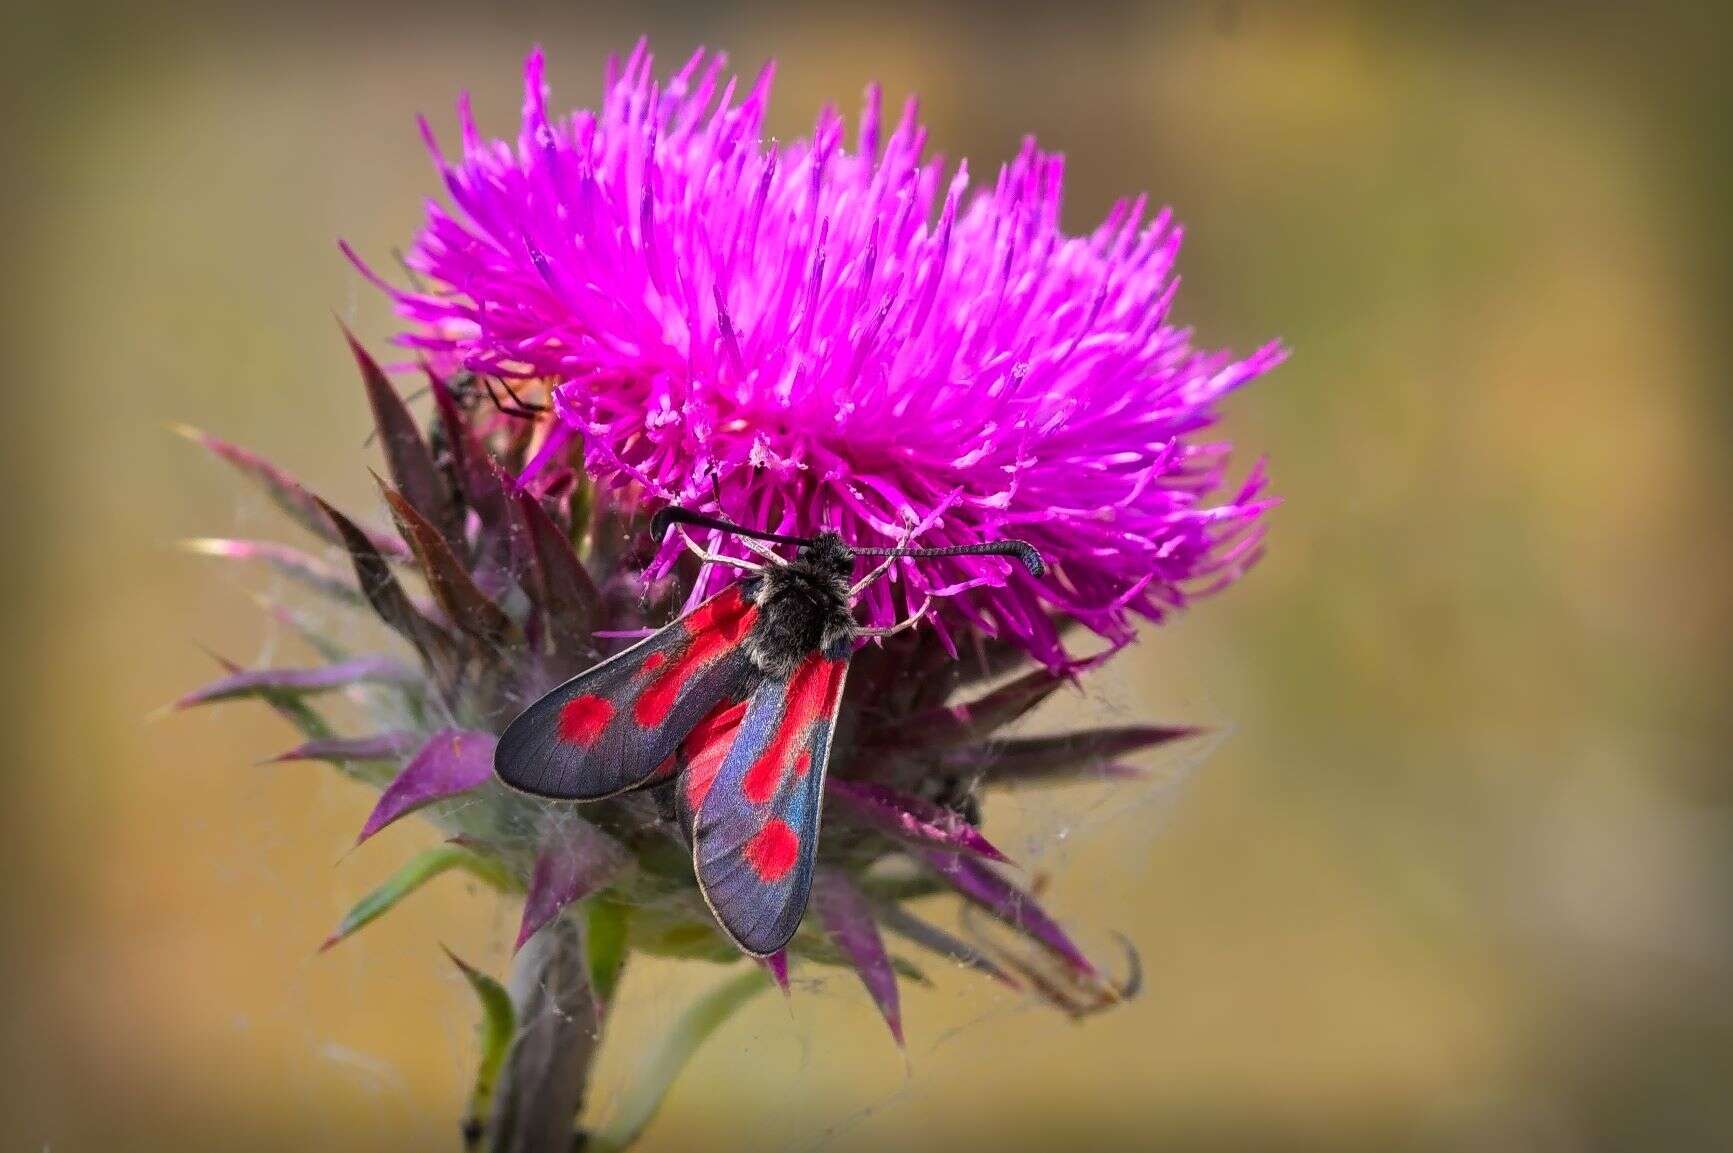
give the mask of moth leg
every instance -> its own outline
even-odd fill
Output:
[[[680,536],[685,547],[703,562],[709,564],[718,564],[735,567],[754,573],[763,572],[763,566],[743,559],[709,552],[695,542],[682,528]]]
[[[547,411],[547,406],[538,402],[526,401],[503,380],[496,381],[493,377],[484,377],[484,384],[490,400],[496,409],[504,415],[518,419],[533,420],[541,414]],[[509,403],[501,399],[496,389],[502,389],[511,398]]]
[[[888,557],[865,577],[850,587],[849,594],[851,599],[857,597],[868,587],[883,575],[899,557],[893,555]]]
[[[882,638],[895,635],[913,626],[925,617],[930,607],[933,598],[929,595],[918,610],[908,618],[892,626],[866,629],[856,629],[856,636],[866,638]]]
[[[735,537],[741,544],[779,567],[786,567],[789,562],[767,544],[745,537]]]

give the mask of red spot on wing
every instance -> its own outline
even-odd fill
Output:
[[[814,656],[806,659],[791,676],[786,692],[783,715],[768,746],[742,779],[742,791],[748,801],[755,804],[765,804],[775,795],[787,768],[793,767],[796,774],[803,774],[810,767],[811,751],[803,747],[812,723],[829,714],[834,705],[843,662]],[[805,761],[790,764],[791,755],[797,747]]]
[[[560,711],[558,725],[559,738],[566,743],[586,747],[594,742],[614,715],[614,708],[611,702],[601,697],[593,695],[583,695],[568,701]]]
[[[684,764],[684,785],[689,810],[694,813],[699,811],[734,740],[748,706],[746,701],[716,709],[697,726],[682,744],[678,754]]]
[[[810,749],[803,748],[794,763],[793,767],[796,777],[804,777],[810,769],[812,758]]]
[[[667,655],[665,651],[658,650],[652,653],[646,658],[641,667],[641,673],[652,673],[666,663]]]
[[[764,826],[746,845],[744,851],[744,857],[764,882],[777,882],[792,869],[798,858],[800,846],[799,837],[787,823],[778,818],[771,818]]]
[[[683,649],[639,696],[634,707],[634,717],[641,726],[648,728],[660,725],[672,710],[682,689],[693,675],[739,645],[756,614],[755,607],[746,602],[737,586],[732,586],[689,614],[681,623],[688,639]],[[646,668],[653,668],[646,660]]]

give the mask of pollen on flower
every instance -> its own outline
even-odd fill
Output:
[[[947,646],[962,632],[1009,638],[1055,668],[1067,659],[1056,621],[1071,616],[1116,645],[1132,638],[1135,617],[1157,619],[1235,580],[1261,553],[1263,471],[1228,488],[1228,445],[1206,434],[1222,398],[1284,359],[1276,343],[1245,357],[1191,347],[1188,332],[1169,323],[1181,230],[1140,196],[1117,204],[1097,228],[1073,237],[1060,228],[1063,158],[1029,141],[987,182],[929,156],[914,100],[890,123],[872,87],[852,142],[835,111],[821,113],[809,138],[774,142],[765,130],[771,70],[746,85],[726,76],[724,56],[699,52],[662,83],[643,44],[608,74],[599,108],[552,112],[539,50],[525,62],[523,123],[516,145],[484,138],[461,103],[462,155],[434,154],[452,203],[432,206],[407,261],[428,283],[426,291],[388,288],[408,326],[402,340],[439,364],[549,384],[555,423],[531,473],[581,438],[585,468],[606,486],[627,481],[656,502],[677,502],[789,534],[832,528],[859,545],[895,543],[914,524],[917,544],[936,547],[1018,537],[1040,549],[1053,571],[1038,579],[1001,557],[900,560],[898,577],[867,589],[858,608],[864,625],[888,625],[934,597],[930,623]],[[733,578],[716,565],[695,598]],[[668,571],[679,549],[667,544],[653,573]],[[744,556],[738,544],[718,537],[711,547]]]

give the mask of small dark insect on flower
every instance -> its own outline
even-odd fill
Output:
[[[831,531],[807,539],[762,532],[672,506],[655,514],[651,534],[660,540],[674,525],[693,525],[736,536],[764,560],[761,564],[708,552],[681,531],[686,544],[702,561],[736,566],[749,574],[674,623],[556,688],[531,705],[506,729],[496,749],[495,770],[514,789],[548,798],[591,802],[680,776],[679,814],[691,840],[694,870],[705,899],[727,934],[747,952],[764,957],[783,949],[798,928],[810,896],[825,772],[848,664],[857,640],[891,636],[919,622],[927,606],[891,627],[863,628],[853,618],[855,600],[899,558],[968,555],[1014,556],[1036,578],[1046,571],[1038,553],[1024,541],[1003,541],[934,549],[853,548]],[[883,557],[883,563],[857,582],[849,581],[861,556]],[[761,541],[795,546],[797,555],[790,561]]]
[[[514,419],[533,422],[549,410],[545,403],[524,399],[507,381],[462,370],[454,373],[442,382],[456,407],[466,418],[477,414],[483,400],[488,400],[499,414]],[[435,421],[429,429],[429,447],[437,463],[446,471],[450,462],[450,444],[443,421]],[[406,396],[406,400],[412,402],[432,391],[434,386],[430,384]],[[363,445],[371,445],[377,436],[377,431],[369,433]]]

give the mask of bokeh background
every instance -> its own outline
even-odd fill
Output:
[[[906,1061],[847,981],[761,1001],[719,1033],[671,1097],[646,1149],[1706,1150],[1733,1146],[1733,847],[1729,310],[1733,303],[1731,18],[1711,5],[1254,5],[974,7],[688,5],[131,7],[73,2],[8,13],[4,422],[0,427],[6,796],[0,806],[0,1144],[27,1150],[453,1149],[475,1012],[436,943],[502,970],[513,915],[487,896],[444,881],[327,958],[312,949],[349,903],[434,834],[407,825],[343,857],[370,799],[317,766],[254,767],[292,735],[262,707],[150,719],[153,709],[213,672],[195,641],[248,662],[282,656],[239,581],[172,547],[180,536],[276,530],[278,521],[164,425],[186,419],[261,450],[352,505],[368,500],[364,410],[331,313],[382,342],[389,313],[335,252],[338,234],[378,257],[409,234],[434,183],[410,120],[420,110],[449,130],[451,97],[472,88],[486,127],[514,130],[522,52],[545,42],[559,103],[591,102],[604,56],[649,31],[664,63],[708,42],[748,70],[781,59],[774,126],[795,135],[825,99],[853,108],[867,80],[922,94],[936,147],[990,173],[1028,131],[1069,155],[1068,223],[1085,229],[1121,194],[1147,189],[1189,225],[1179,312],[1212,345],[1289,340],[1293,361],[1230,404],[1229,432],[1270,459],[1281,496],[1267,560],[1242,586],[1145,639],[1101,694],[1144,715],[1223,722],[1227,739],[1160,797],[1030,799],[989,819],[1070,830],[1051,896],[1075,924],[1123,929],[1144,952],[1149,988],[1138,1003],[1077,1027],[951,976],[907,996]],[[602,1088],[630,1074],[631,1042],[717,974],[650,965],[632,973]]]

